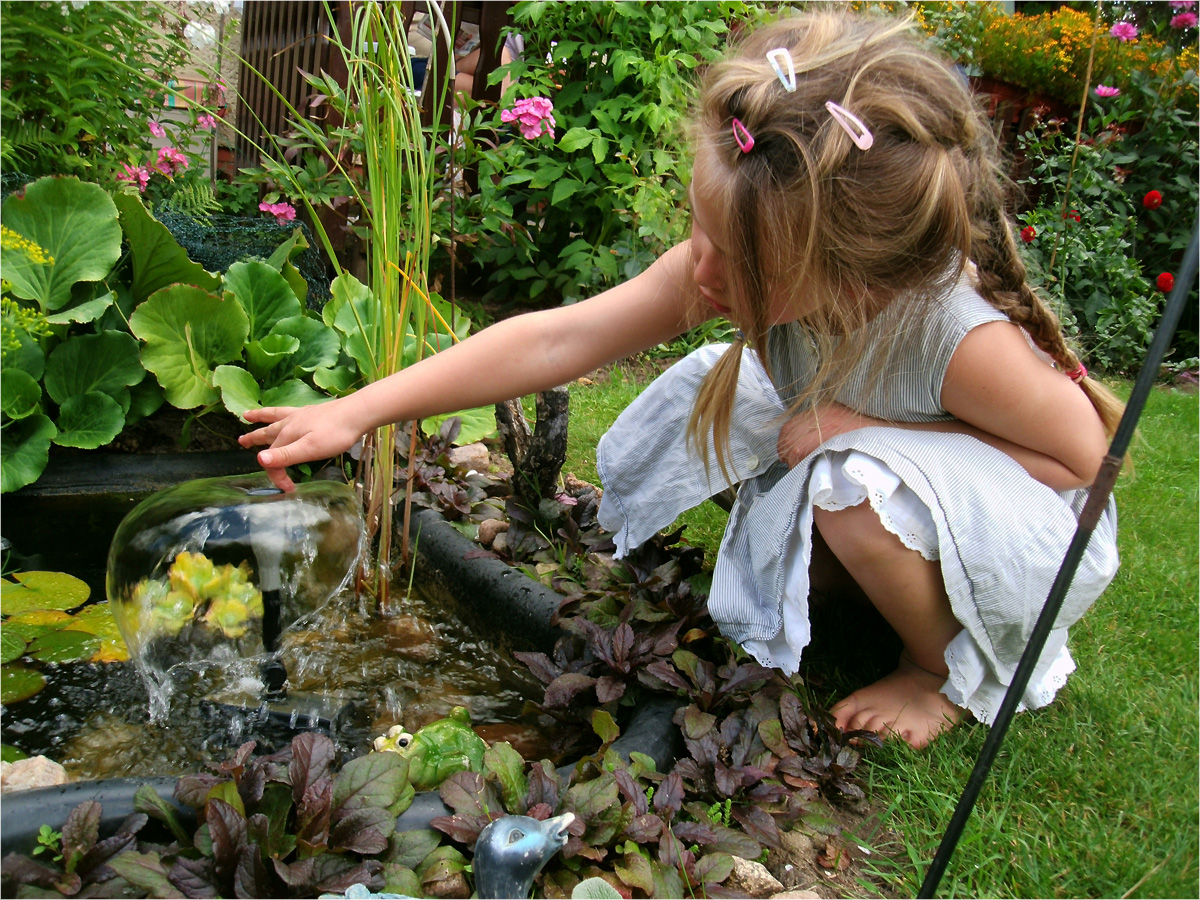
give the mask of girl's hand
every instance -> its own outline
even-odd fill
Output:
[[[269,449],[259,452],[258,459],[271,481],[283,491],[292,491],[296,487],[286,471],[286,466],[333,457],[348,450],[366,432],[356,424],[344,400],[335,400],[313,406],[261,408],[247,411],[243,416],[250,422],[269,423],[264,427],[240,436],[238,440],[243,447],[269,445]]]
[[[789,467],[793,467],[813,452],[825,441],[837,435],[869,426],[891,424],[865,415],[837,403],[820,404],[796,414],[783,425],[777,444],[779,456]]]

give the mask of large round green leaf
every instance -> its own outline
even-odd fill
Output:
[[[298,339],[289,335],[272,333],[267,335],[260,341],[253,341],[246,345],[246,354],[249,370],[259,379],[266,380],[269,373],[294,354],[301,347]],[[275,374],[275,378],[292,375],[291,367],[281,369]]]
[[[6,351],[4,361],[4,370],[19,369],[38,381],[43,377],[45,364],[45,353],[38,340],[21,329],[13,329],[13,333],[19,346]]]
[[[21,419],[38,412],[42,394],[41,388],[35,379],[25,372],[19,369],[5,368],[0,374],[0,407],[5,415],[13,419]]]
[[[85,394],[71,396],[62,404],[57,422],[58,433],[54,440],[57,445],[87,449],[94,449],[110,443],[124,429],[125,417],[122,405],[110,395],[99,391],[91,391]],[[125,398],[128,403],[128,394],[125,390]]]
[[[472,444],[496,433],[495,406],[489,406],[428,418],[422,421],[422,429],[429,434],[436,434],[445,420],[456,416],[461,418],[461,429],[456,441],[460,445]]]
[[[225,298],[234,297],[246,313],[249,320],[249,338],[254,341],[262,340],[279,320],[300,315],[303,307],[285,278],[276,270],[266,263],[254,261],[236,263],[229,268],[224,277]]]
[[[244,421],[243,415],[247,410],[257,408],[261,406],[259,385],[255,378],[245,369],[238,366],[224,365],[216,368],[213,377],[213,384],[220,390],[222,402],[229,411]]]
[[[27,643],[25,639],[7,629],[0,630],[0,663],[7,663],[20,658],[24,654]]]
[[[40,691],[46,685],[46,677],[41,673],[23,666],[11,665],[4,665],[0,670],[0,702],[6,705],[27,699]]]
[[[82,631],[58,630],[41,636],[32,641],[26,651],[29,656],[42,662],[55,663],[73,662],[90,658],[100,646],[100,639],[95,635]]]
[[[0,442],[0,493],[13,491],[33,482],[40,476],[48,461],[48,454],[51,441],[58,431],[49,418],[41,414],[35,414],[9,424],[5,429],[3,438]]]
[[[32,262],[23,251],[0,250],[5,279],[11,283],[13,294],[40,303],[44,310],[54,310],[70,302],[72,285],[80,281],[96,281],[108,274],[120,256],[122,235],[116,207],[108,193],[98,185],[82,182],[76,177],[46,177],[9,196],[3,205],[2,215],[5,226],[41,247],[53,260],[52,264]]]
[[[70,397],[94,391],[115,395],[130,386],[139,383],[146,374],[140,360],[138,343],[131,335],[116,331],[107,331],[97,334],[72,336],[63,341],[50,355],[47,361],[44,381],[47,393],[60,405]]]
[[[219,299],[203,290],[189,285],[175,285],[156,292],[135,310],[130,322],[134,334],[145,342],[142,352],[142,364],[156,375],[165,392],[168,402],[177,407],[186,409],[215,402],[219,397],[211,382],[215,366],[238,359],[248,333],[249,323],[245,313],[236,301]]]
[[[135,302],[140,303],[156,291],[177,283],[192,285],[204,290],[215,291],[220,287],[220,279],[208,272],[200,265],[190,260],[186,253],[165,226],[153,218],[137,195],[117,194],[114,200],[120,211],[120,222],[130,246],[133,270],[133,281],[130,289]]]
[[[91,590],[85,581],[65,573],[44,571],[19,572],[12,576],[16,581],[0,580],[0,611],[6,616],[12,616],[32,610],[69,610],[80,606],[86,602]]]
[[[282,383],[263,392],[262,397],[262,405],[267,407],[284,406],[290,407],[311,405],[324,402],[331,398],[316,391],[304,382],[294,379]]]
[[[290,361],[291,365],[306,372],[312,372],[319,368],[327,368],[335,366],[338,360],[340,345],[340,340],[336,332],[319,320],[305,316],[297,316],[281,320],[273,327],[272,334],[282,334],[291,336],[299,340],[299,348]]]

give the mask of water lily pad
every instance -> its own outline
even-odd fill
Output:
[[[5,628],[0,634],[0,663],[7,663],[17,659],[24,655],[26,644],[26,639]]]
[[[10,763],[29,758],[28,754],[14,746],[6,744],[0,744],[0,760]]]
[[[99,649],[100,641],[96,636],[80,631],[60,630],[39,636],[28,646],[28,655],[42,662],[64,663],[88,659]]]
[[[72,621],[63,627],[63,631],[87,633],[96,637],[99,641],[99,646],[89,661],[100,663],[129,661],[130,657],[128,649],[122,637],[107,600],[86,607],[74,616]]]
[[[5,580],[0,583],[0,612],[9,615],[34,610],[67,610],[83,605],[90,593],[90,589],[84,581],[64,573],[35,571],[15,574],[16,583]]]
[[[46,677],[41,673],[23,666],[11,665],[0,666],[0,702],[6,705],[27,699],[40,691],[46,685]]]

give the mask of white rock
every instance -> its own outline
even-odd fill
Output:
[[[483,473],[488,471],[490,463],[490,457],[488,449],[482,442],[451,448],[446,455],[455,466]]]
[[[783,890],[783,886],[762,864],[734,856],[733,861],[733,869],[724,886],[735,894],[751,898],[766,898]]]
[[[6,764],[0,777],[0,791],[9,792],[65,784],[71,781],[66,771],[60,764],[43,756],[37,756]]]
[[[478,539],[481,544],[488,547],[492,546],[493,542],[498,534],[507,532],[509,526],[509,522],[499,519],[487,519],[480,523],[478,529]]]

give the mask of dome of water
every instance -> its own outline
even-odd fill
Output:
[[[152,694],[152,713],[156,689],[165,704],[176,668],[195,669],[269,655],[277,651],[281,632],[330,601],[353,578],[365,541],[361,506],[349,485],[324,481],[299,484],[295,492],[285,493],[273,487],[264,474],[193,480],[156,493],[134,508],[117,527],[109,552],[105,587],[120,631]]]

